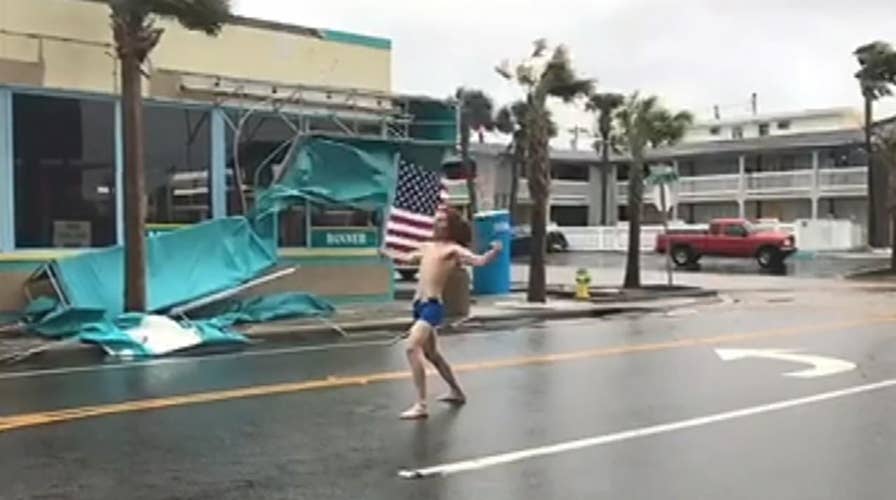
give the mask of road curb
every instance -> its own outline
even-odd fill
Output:
[[[643,313],[659,311],[676,306],[660,302],[666,299],[699,299],[719,296],[716,290],[701,289],[683,289],[639,296],[630,295],[627,300],[606,301],[594,300],[591,306],[572,307],[532,306],[504,306],[498,311],[471,315],[462,322],[467,324],[497,323],[524,320],[540,320],[544,321],[574,319],[595,318],[628,313]],[[350,334],[361,334],[382,331],[399,333],[408,328],[412,322],[408,316],[341,322],[328,319],[315,323],[277,322],[240,326],[236,330],[247,336],[251,341],[282,340],[315,342],[324,334],[330,339],[340,335],[339,331]],[[97,350],[96,346],[81,344],[67,344],[52,348],[44,353],[71,353]],[[19,331],[0,333],[0,339],[26,339],[34,336]],[[451,333],[456,328],[447,328],[445,333]]]
[[[644,298],[633,297],[629,300],[595,304],[589,307],[565,308],[541,308],[511,307],[492,313],[474,314],[465,319],[463,323],[493,323],[520,320],[546,320],[576,319],[639,312],[650,312],[662,310],[668,307],[657,303],[664,299],[705,298],[718,297],[717,291],[697,289],[680,293]],[[372,320],[310,324],[304,323],[300,324],[284,322],[279,324],[275,323],[263,325],[250,325],[239,330],[245,335],[254,339],[277,338],[325,334],[340,335],[335,326],[347,333],[359,333],[385,330],[399,332],[410,327],[411,320],[405,317]]]

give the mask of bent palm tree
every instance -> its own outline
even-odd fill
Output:
[[[853,52],[861,68],[854,74],[859,83],[864,103],[864,120],[865,146],[868,157],[868,236],[870,246],[882,247],[889,243],[885,237],[887,230],[882,226],[885,220],[884,213],[886,190],[882,189],[885,184],[883,180],[887,178],[885,171],[876,165],[872,135],[874,102],[881,98],[893,94],[890,86],[896,84],[896,53],[889,43],[876,41],[859,47]]]
[[[602,159],[601,180],[601,225],[609,224],[608,213],[608,173],[610,166],[609,155],[614,146],[613,133],[613,118],[616,111],[625,101],[625,96],[615,93],[598,93],[591,96],[586,105],[587,110],[598,114],[597,124],[600,140],[594,144]]]
[[[530,107],[523,101],[517,101],[509,105],[502,107],[495,116],[495,130],[512,137],[505,151],[505,157],[509,157],[511,164],[511,170],[510,189],[508,205],[508,210],[512,217],[516,214],[518,203],[519,179],[527,176],[525,169],[525,137],[526,133],[525,124]],[[548,110],[549,124],[549,136],[552,138],[556,136],[558,131],[556,123],[550,117],[550,113]]]
[[[142,66],[149,54],[158,44],[165,30],[154,25],[158,17],[175,19],[188,29],[216,36],[231,14],[229,0],[106,0],[111,10],[112,26],[117,55],[121,64],[121,76],[125,171],[125,215],[126,239],[125,243],[126,269],[125,305],[128,311],[144,311],[147,305],[145,244],[144,163],[144,139],[142,93]]]
[[[877,148],[880,153],[880,158],[888,174],[888,187],[889,203],[888,208],[889,218],[888,220],[891,228],[892,234],[896,235],[896,128],[891,127],[880,131],[876,135],[875,140]],[[892,245],[891,254],[891,271],[896,271],[896,245]]]
[[[455,97],[459,103],[461,144],[461,157],[467,177],[467,186],[469,201],[469,207],[471,215],[478,211],[478,198],[476,188],[475,176],[473,172],[470,150],[471,131],[494,130],[495,126],[494,119],[494,104],[491,98],[481,90],[461,88],[457,89]]]
[[[537,40],[534,45],[534,50],[528,60],[518,65],[513,73],[507,66],[497,68],[500,75],[509,80],[514,80],[522,87],[525,96],[524,101],[528,109],[521,125],[525,132],[522,140],[530,197],[532,202],[531,219],[532,234],[529,270],[529,283],[527,296],[528,302],[544,302],[546,298],[546,237],[550,183],[549,141],[551,135],[552,125],[547,104],[549,98],[558,98],[568,103],[591,94],[594,86],[594,80],[580,78],[575,74],[567,49],[563,46],[557,46],[548,56],[549,50],[546,40]],[[538,60],[545,60],[539,65]]]
[[[643,178],[645,166],[645,154],[647,149],[675,143],[680,140],[693,120],[692,114],[684,111],[673,114],[661,106],[657,97],[653,96],[642,98],[636,93],[625,100],[624,104],[616,113],[617,126],[620,131],[620,141],[631,156],[632,163],[629,170],[628,202],[629,230],[626,270],[624,284],[624,288],[637,288],[641,287],[640,270],[640,249],[641,215],[644,189]]]

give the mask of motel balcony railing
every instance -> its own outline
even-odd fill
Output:
[[[816,197],[860,197],[867,196],[867,166],[853,167],[823,168],[816,171],[808,169],[778,172],[747,173],[742,178],[739,174],[681,177],[677,187],[678,201],[686,203],[764,199],[799,199]],[[618,182],[617,187],[617,195],[620,204],[626,204],[628,195],[628,182]],[[650,200],[650,189],[645,191],[645,199]]]

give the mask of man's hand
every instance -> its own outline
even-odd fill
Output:
[[[491,248],[494,252],[498,253],[502,251],[503,249],[503,245],[501,241],[497,240],[491,242]]]

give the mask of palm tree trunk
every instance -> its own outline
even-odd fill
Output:
[[[526,299],[530,302],[538,302],[542,303],[546,301],[546,246],[547,214],[550,183],[550,166],[548,156],[548,139],[547,134],[533,128],[534,135],[527,156],[529,163],[528,185],[532,202],[531,219],[531,236],[528,291]]]
[[[878,196],[876,182],[876,164],[873,150],[872,137],[873,115],[873,100],[866,96],[864,102],[865,124],[864,128],[865,140],[865,148],[867,155],[868,169],[867,178],[868,200],[867,229],[868,227],[868,244],[872,247],[879,247],[883,246],[881,241],[880,228],[878,222]]]
[[[891,271],[896,272],[896,240],[896,211],[896,151],[891,151],[888,158],[886,165],[888,176],[888,207],[889,223],[891,242],[891,250],[890,263]]]
[[[600,198],[601,202],[601,225],[608,225],[609,218],[608,209],[608,187],[607,185],[609,180],[608,172],[610,167],[609,163],[609,135],[602,134],[602,166],[600,175],[601,181],[601,194]]]
[[[629,173],[628,207],[629,221],[629,233],[627,255],[626,270],[624,282],[624,289],[640,288],[641,284],[640,271],[640,248],[641,218],[643,194],[643,160],[636,158],[631,165]]]
[[[511,162],[511,170],[510,191],[509,195],[508,208],[510,215],[512,225],[515,221],[518,204],[519,178],[521,169],[522,153],[522,145],[519,140],[515,140],[513,147]]]
[[[125,167],[125,258],[126,262],[125,275],[126,286],[125,297],[126,310],[133,312],[144,312],[147,306],[145,241],[145,210],[144,145],[142,87],[142,78],[139,62],[133,50],[128,50],[122,59],[122,101]]]
[[[476,188],[476,180],[473,174],[473,170],[469,152],[470,147],[471,133],[469,127],[463,122],[461,132],[461,158],[464,172],[466,177],[466,181],[469,203],[468,208],[471,219],[478,210],[478,200]]]

